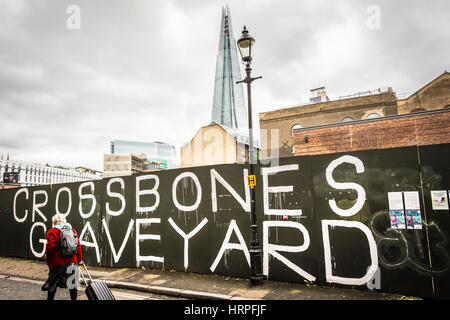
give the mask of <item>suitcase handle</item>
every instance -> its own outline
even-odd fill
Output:
[[[82,265],[83,265],[85,270],[89,277],[91,284],[93,281],[89,272],[84,262],[85,261],[82,261]],[[80,273],[86,286],[88,286],[88,284],[85,278],[81,269],[81,267],[79,267]]]

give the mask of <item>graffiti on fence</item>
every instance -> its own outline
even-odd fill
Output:
[[[94,181],[47,186],[26,187],[3,191],[0,200],[0,254],[44,259],[47,233],[51,225],[51,216],[56,213],[64,215],[79,232],[85,256],[90,263],[109,266],[146,266],[183,271],[243,276],[250,275],[250,190],[247,184],[248,165],[219,165],[139,174]],[[270,279],[287,281],[356,286],[382,290],[389,273],[407,268],[413,271],[412,276],[425,280],[432,277],[448,277],[450,259],[448,253],[448,231],[439,223],[439,219],[423,219],[423,228],[418,230],[391,229],[387,204],[387,194],[396,182],[399,188],[407,186],[408,190],[416,187],[419,173],[408,167],[383,169],[386,165],[381,157],[388,153],[383,151],[368,151],[346,154],[281,159],[277,166],[256,165],[257,181],[256,188],[257,218],[261,240],[263,274]],[[403,290],[402,285],[389,283],[389,291],[414,294]],[[414,148],[402,152],[415,152]],[[389,178],[382,177],[389,172]]]

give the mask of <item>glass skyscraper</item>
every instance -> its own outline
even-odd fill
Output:
[[[222,12],[218,56],[217,56],[212,114],[212,122],[217,123],[229,128],[244,132],[248,131],[248,121],[243,89],[243,84],[236,84],[236,82],[242,80],[239,63],[237,47],[232,28],[230,11],[228,7],[223,7]]]

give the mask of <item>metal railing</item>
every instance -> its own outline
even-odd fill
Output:
[[[383,88],[379,88],[376,90],[371,90],[359,92],[350,95],[340,96],[339,95],[339,100],[344,99],[350,98],[367,96],[376,94],[385,93],[392,93],[392,88],[390,87],[385,87]]]

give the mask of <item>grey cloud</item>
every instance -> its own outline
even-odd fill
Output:
[[[198,127],[209,123],[218,40],[221,5],[228,4],[231,10],[235,38],[239,37],[244,23],[256,39],[256,46],[253,73],[264,77],[253,84],[254,113],[296,104],[306,97],[313,86],[325,85],[333,97],[388,85],[403,91],[414,90],[449,68],[448,1],[433,0],[432,5],[424,1],[319,1],[309,2],[292,0],[266,1],[155,0],[111,1],[66,0],[56,1],[32,0],[0,0],[0,120],[6,129],[0,138],[0,153],[57,164],[61,162],[74,165],[84,165],[101,169],[101,154],[108,151],[108,141],[115,139],[130,139],[142,141],[164,140],[177,145],[190,140]],[[81,8],[81,30],[69,30],[66,26],[66,7],[73,4]],[[370,30],[366,27],[367,7],[373,3],[381,8],[381,30]]]

